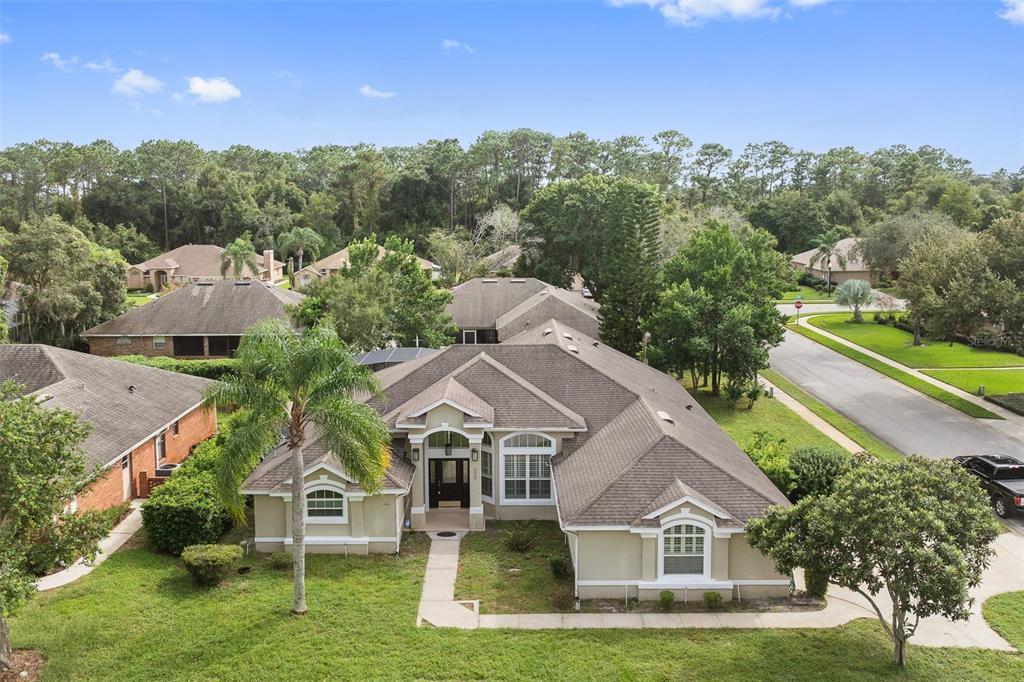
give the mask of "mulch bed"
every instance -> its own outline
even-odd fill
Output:
[[[0,672],[0,682],[32,682],[41,678],[46,662],[42,654],[35,650],[27,649],[17,649],[13,651],[11,669],[5,672]]]

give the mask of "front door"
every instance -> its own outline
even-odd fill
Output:
[[[131,499],[132,495],[132,482],[131,460],[130,455],[126,455],[121,461],[122,479],[123,499],[126,500]]]
[[[469,459],[464,458],[429,459],[429,483],[430,497],[429,504],[430,508],[447,507],[469,508]]]

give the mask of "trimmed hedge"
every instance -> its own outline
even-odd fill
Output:
[[[157,551],[177,555],[190,545],[213,544],[232,526],[230,516],[217,497],[215,491],[215,481],[212,473],[194,466],[192,471],[176,472],[163,484],[153,490],[149,498],[142,506],[143,525],[150,545]]]
[[[832,492],[835,481],[850,468],[852,460],[850,454],[841,449],[816,446],[806,446],[797,449],[790,455],[789,464],[796,479],[796,496],[801,497],[812,495],[824,495]]]
[[[210,379],[218,380],[234,371],[235,365],[235,360],[230,358],[210,359],[179,359],[168,357],[147,357],[139,355],[116,356],[117,359],[137,364]]]
[[[242,558],[242,549],[236,545],[204,544],[186,547],[181,555],[181,559],[186,569],[196,584],[203,586],[214,586],[223,581],[234,564]]]

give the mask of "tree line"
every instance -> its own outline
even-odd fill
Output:
[[[560,137],[529,129],[485,132],[466,147],[455,139],[431,140],[414,146],[324,145],[292,152],[274,152],[237,144],[222,151],[205,150],[190,141],[151,140],[124,150],[103,139],[83,145],[43,140],[11,146],[0,152],[0,225],[13,232],[25,221],[56,213],[73,225],[82,220],[112,232],[111,241],[130,242],[136,233],[133,258],[187,243],[227,244],[249,231],[258,249],[274,247],[279,236],[297,227],[311,228],[321,236],[327,250],[371,234],[409,238],[423,252],[432,229],[475,231],[479,217],[503,204],[520,211],[547,185],[592,175],[631,178],[656,187],[671,213],[702,207],[729,207],[776,236],[781,250],[793,252],[809,248],[810,240],[828,226],[841,226],[854,233],[887,215],[919,210],[937,210],[968,229],[983,229],[1010,210],[1024,208],[1024,170],[976,174],[968,161],[939,148],[896,145],[865,153],[848,146],[814,154],[777,141],[747,144],[741,151],[711,142],[698,145],[679,131],[668,130],[647,138],[627,135],[604,141],[579,132]]]

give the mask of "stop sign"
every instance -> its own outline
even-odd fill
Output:
[[[803,303],[799,300],[796,300],[794,304],[795,309],[799,310],[803,307]]]

